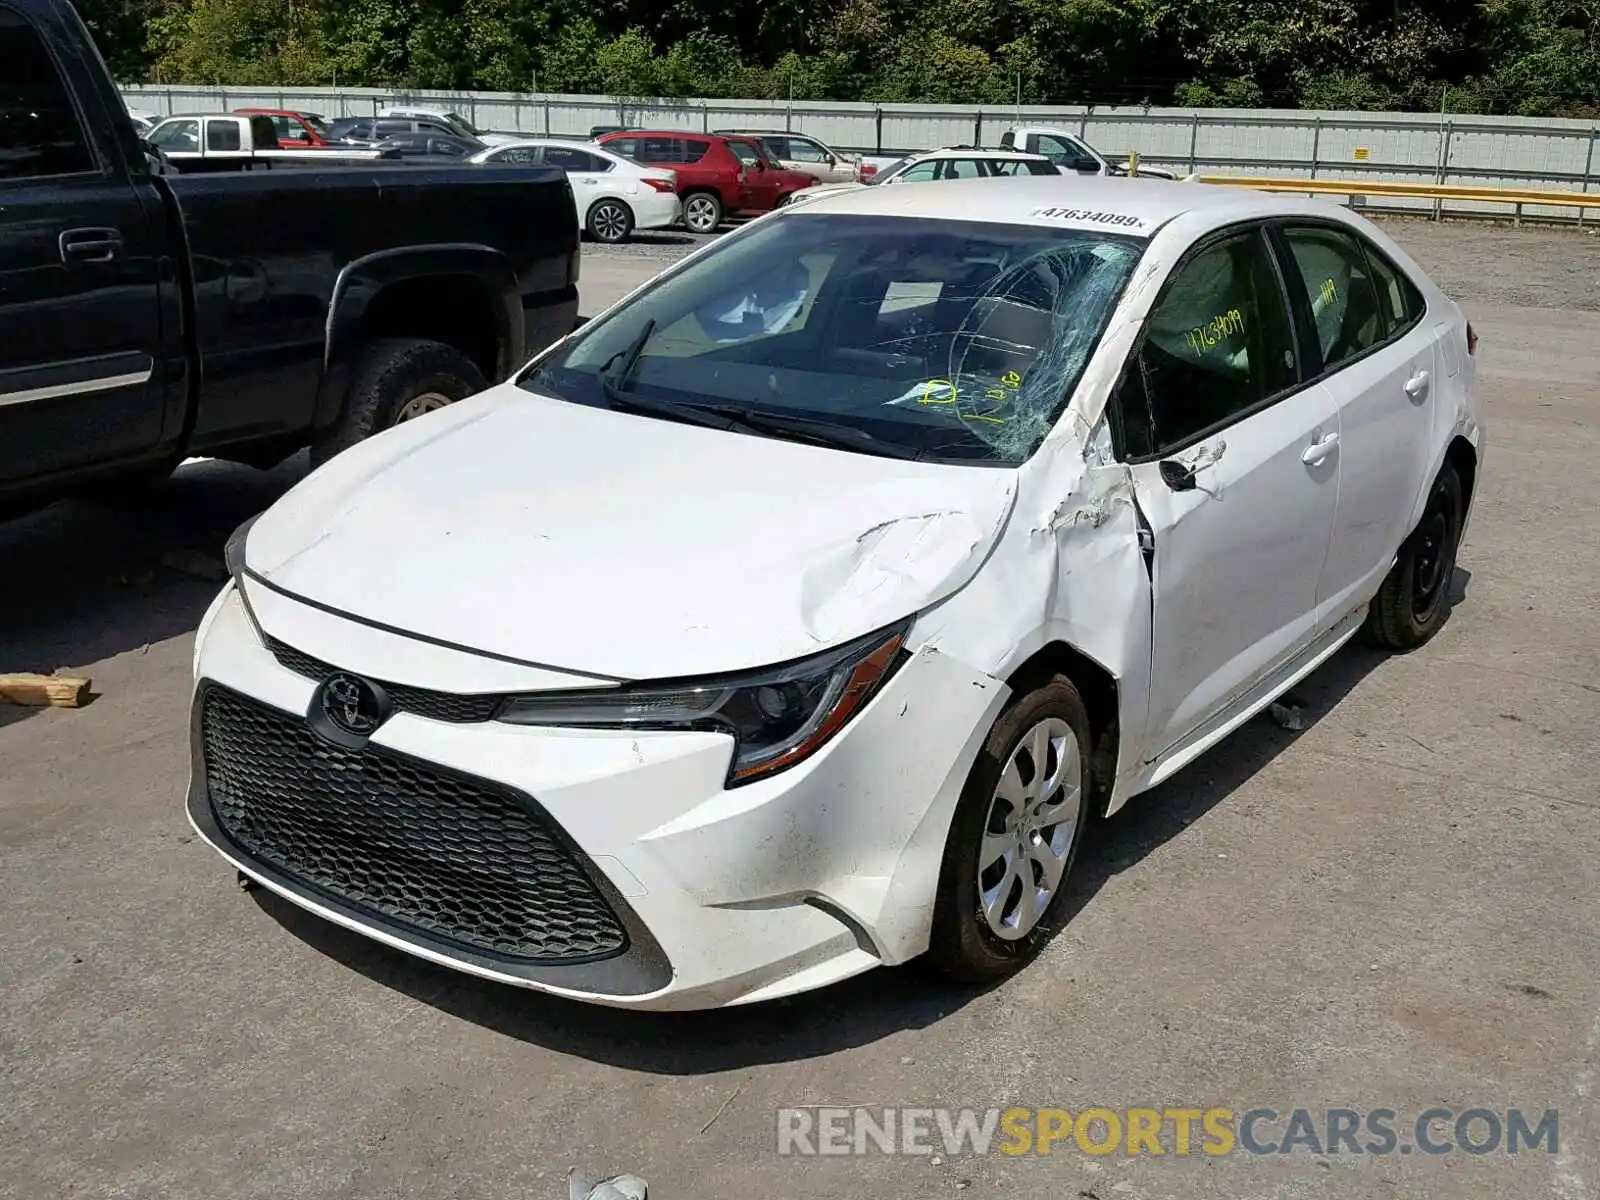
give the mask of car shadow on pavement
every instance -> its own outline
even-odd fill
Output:
[[[0,523],[0,671],[54,672],[61,668],[80,670],[106,659],[192,632],[224,580],[223,551],[228,536],[243,520],[267,507],[305,472],[303,454],[268,472],[209,460],[187,464],[162,486],[114,492],[104,499],[64,501]]]
[[[867,1045],[890,1035],[931,1026],[997,987],[962,987],[936,980],[916,964],[878,970],[809,994],[751,1006],[681,1014],[637,1013],[581,1004],[479,979],[429,964],[315,917],[266,890],[253,893],[261,908],[293,935],[373,981],[460,1018],[518,1040],[627,1069],[665,1075],[699,1075],[770,1063],[802,1060]],[[1227,798],[1301,736],[1264,712],[1182,772],[1096,827],[1084,850],[1058,929],[1094,898],[1107,882],[1177,836]],[[1295,713],[1287,722],[1310,729],[1388,657],[1352,642],[1281,701]]]

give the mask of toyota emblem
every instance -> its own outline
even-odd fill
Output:
[[[375,688],[364,680],[346,674],[336,674],[328,679],[323,686],[321,698],[322,712],[332,725],[345,733],[364,738],[374,732],[382,722],[385,714],[383,705]]]

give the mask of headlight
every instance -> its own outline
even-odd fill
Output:
[[[225,544],[224,557],[225,566],[231,578],[238,579],[245,568],[245,544],[248,533],[261,514],[257,514],[244,522],[232,533]]]
[[[727,781],[733,787],[791,767],[817,751],[862,708],[898,665],[909,621],[813,657],[747,674],[622,688],[600,692],[538,694],[512,698],[499,716],[499,720],[528,725],[644,729],[705,729],[731,734],[737,742]]]

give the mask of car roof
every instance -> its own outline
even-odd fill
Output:
[[[207,111],[208,112],[184,112],[168,114],[158,118],[159,122],[175,119],[224,118],[239,119],[248,115],[235,113]]]
[[[1049,161],[1046,156],[1038,153],[1015,149],[954,146],[913,154],[905,157],[916,159],[953,158],[993,158],[1011,160],[1015,159],[1039,161]]]
[[[1276,214],[1329,215],[1348,222],[1348,209],[1334,203],[1248,189],[1195,182],[1117,177],[1088,177],[1056,175],[963,180],[958,186],[939,182],[909,183],[891,187],[862,187],[822,193],[795,209],[795,219],[820,214],[841,214],[972,220],[976,212],[987,222],[1087,229],[1148,238],[1173,219],[1193,213],[1204,213],[1210,227]]]

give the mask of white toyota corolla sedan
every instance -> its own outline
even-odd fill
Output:
[[[1461,312],[1384,231],[1339,206],[1206,185],[1043,177],[860,189],[766,216],[692,254],[535,359],[510,382],[355,445],[314,472],[229,542],[230,581],[205,616],[196,644],[190,820],[238,871],[310,911],[403,951],[488,978],[620,1007],[703,1008],[775,998],[914,958],[962,980],[994,978],[1027,963],[1059,921],[1084,829],[1212,747],[1359,632],[1397,652],[1421,646],[1442,624],[1484,449],[1473,397],[1475,336]]]

